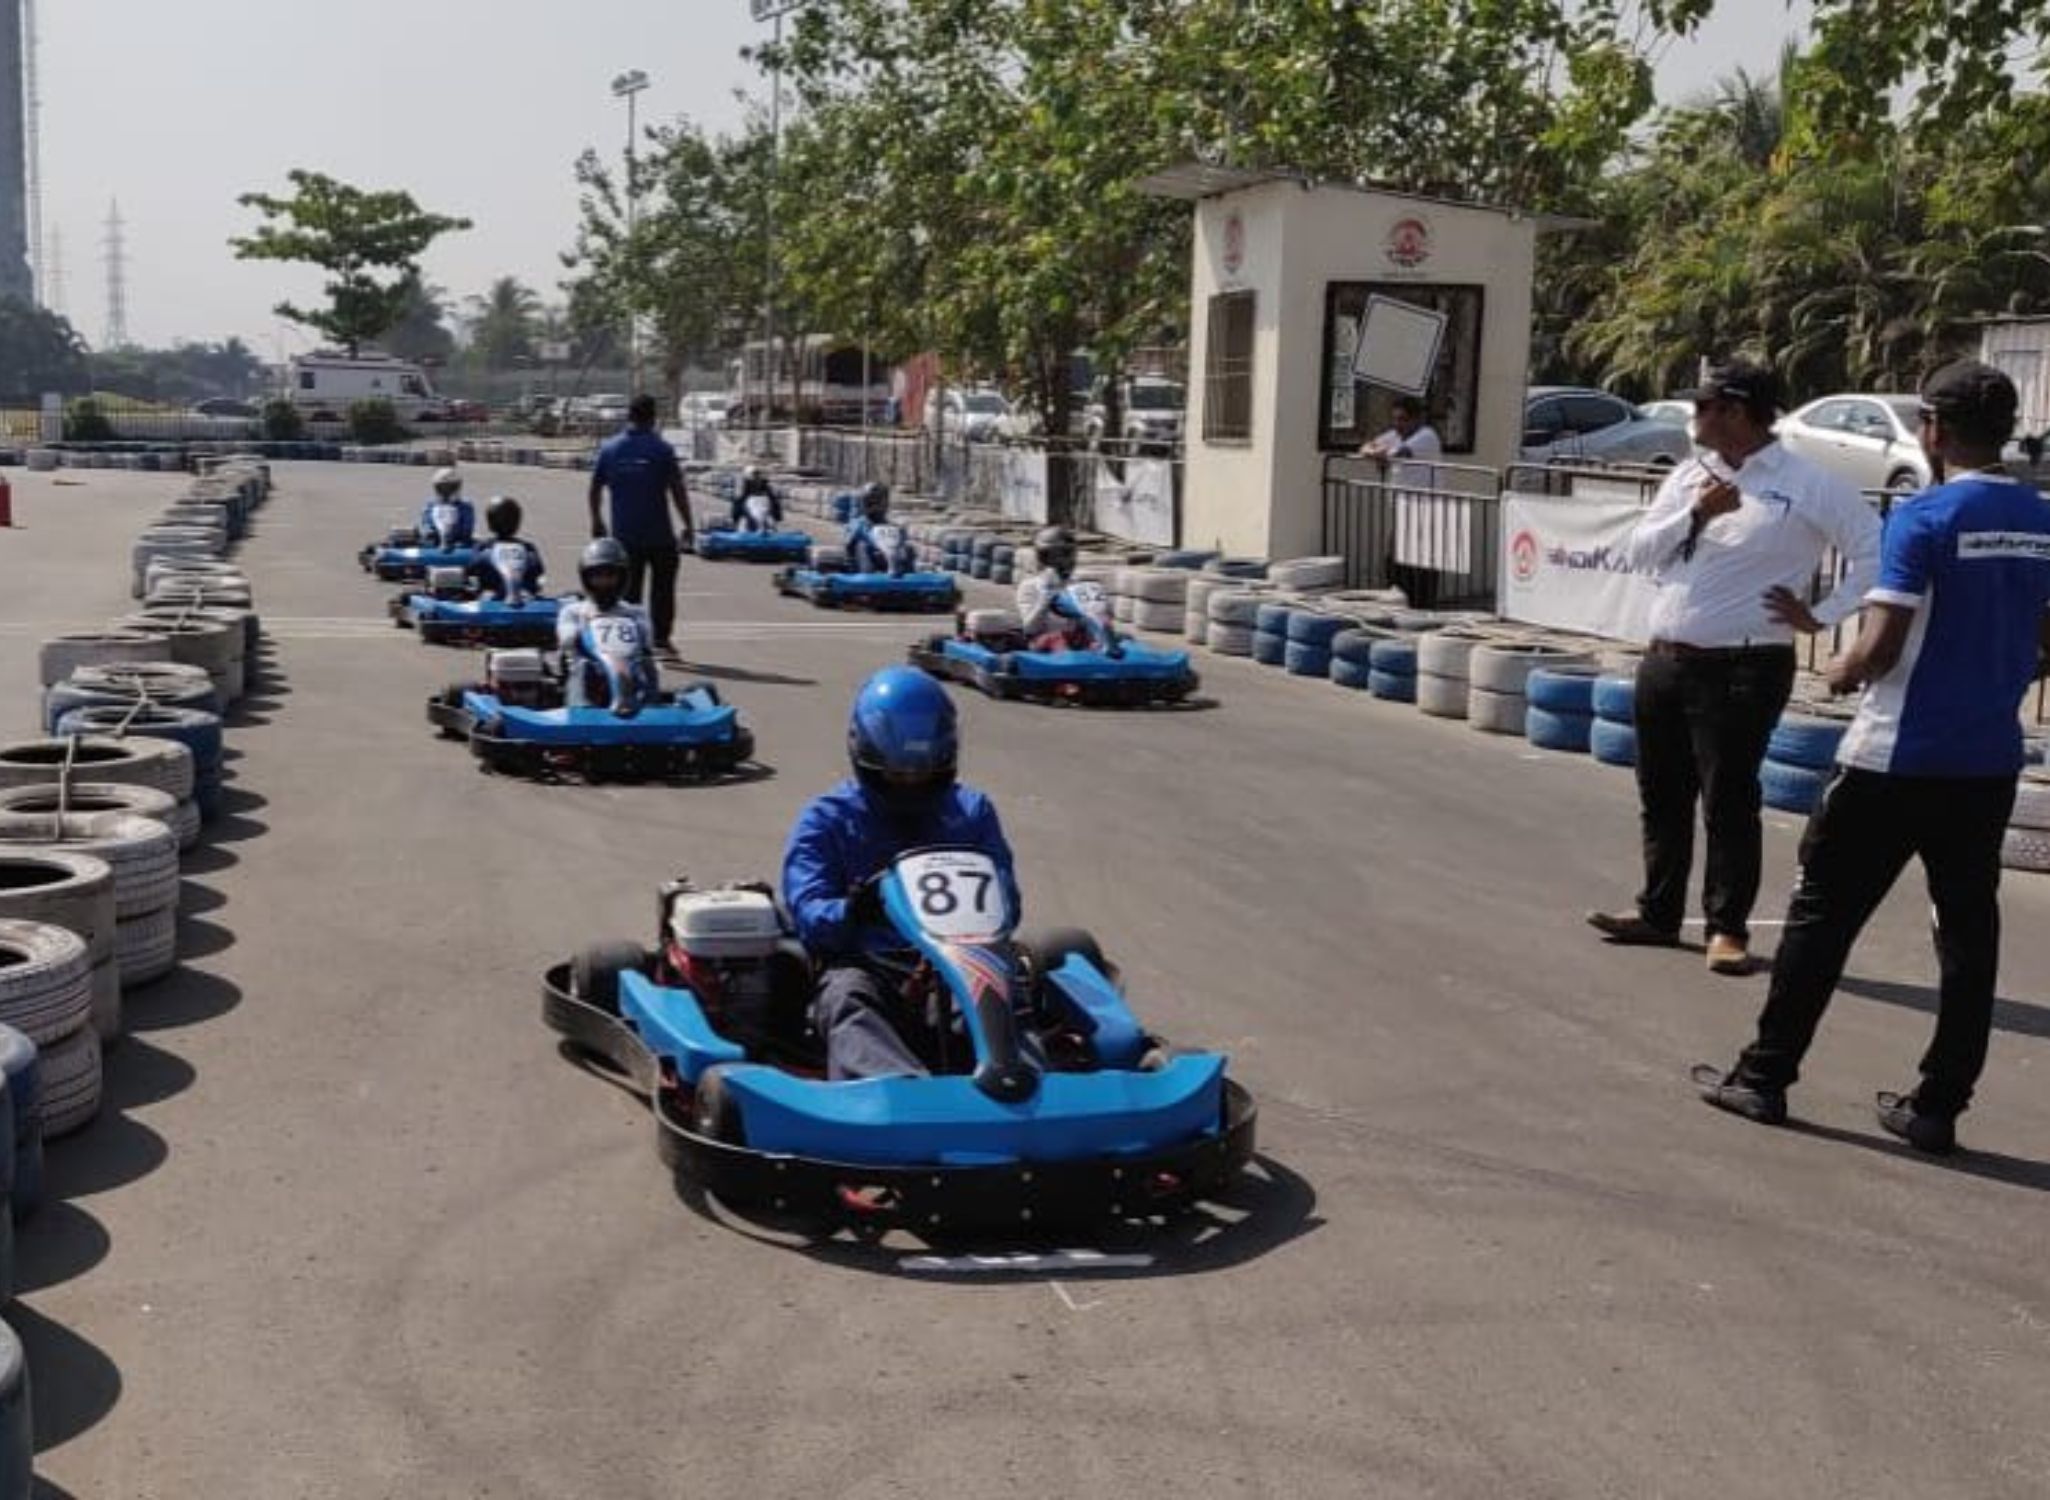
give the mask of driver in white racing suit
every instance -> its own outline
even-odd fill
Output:
[[[767,476],[758,465],[750,465],[744,470],[741,484],[736,492],[730,508],[730,524],[733,530],[747,533],[764,532],[780,527],[784,518],[782,504]]]
[[[557,618],[557,638],[563,654],[567,701],[571,707],[608,707],[625,718],[660,693],[660,672],[653,653],[653,630],[648,612],[640,606],[622,601],[629,563],[624,547],[611,537],[589,542],[579,560],[579,576],[586,597],[565,602]],[[622,674],[628,693],[614,693],[614,674]]]
[[[483,597],[517,605],[540,594],[545,566],[537,546],[518,535],[524,514],[517,499],[502,495],[494,497],[486,507],[485,519],[492,538],[481,545],[466,571]]]
[[[1041,570],[1024,578],[1017,586],[1017,613],[1030,650],[1043,651],[1086,649],[1093,643],[1089,626],[1073,606],[1069,588],[1077,557],[1077,543],[1073,532],[1064,527],[1046,527],[1037,534],[1033,545]]]
[[[896,577],[911,571],[914,561],[913,549],[902,529],[889,521],[890,492],[887,485],[874,481],[861,492],[860,512],[848,526],[844,540],[850,570],[857,573],[887,573]]]
[[[417,528],[422,545],[452,548],[473,544],[475,528],[475,508],[462,494],[463,479],[459,468],[449,466],[438,470],[432,480],[434,495],[423,507]]]

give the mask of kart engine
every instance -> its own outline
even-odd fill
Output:
[[[458,600],[466,598],[470,592],[467,572],[460,567],[439,566],[427,569],[426,580],[427,592],[437,600]]]
[[[542,651],[534,648],[489,651],[486,655],[486,681],[493,695],[509,707],[546,708],[548,677]]]
[[[809,971],[800,949],[787,934],[775,897],[760,887],[731,887],[700,891],[680,881],[663,887],[662,966],[694,993],[722,1030],[740,1040],[792,1035],[803,1026],[803,1010],[809,998]]]

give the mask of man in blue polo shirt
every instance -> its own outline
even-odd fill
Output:
[[[652,396],[640,395],[629,406],[629,427],[599,448],[588,493],[593,539],[612,536],[624,546],[629,562],[625,599],[636,604],[643,603],[644,584],[657,652],[669,657],[677,655],[673,639],[679,559],[679,537],[668,516],[671,504],[681,525],[683,550],[694,546],[694,525],[680,463],[674,448],[656,431],[656,402]],[[608,533],[602,500],[607,488],[611,493],[611,525]]]
[[[1922,441],[1942,482],[1896,508],[1887,525],[1877,586],[1869,590],[1857,641],[1826,668],[1833,691],[1864,690],[1858,713],[1839,750],[1839,769],[1803,835],[1801,870],[1756,1038],[1727,1075],[1707,1064],[1694,1070],[1706,1102],[1766,1124],[1785,1120],[1787,1097],[1856,938],[1912,856],[1922,860],[1934,909],[1941,989],[1937,1026],[1913,1093],[1878,1095],[1880,1125],[1918,1149],[1939,1154],[1956,1150],[1955,1119],[1968,1106],[1987,1054],[1994,1007],[2000,928],[1998,897],[2002,844],[2023,759],[2019,706],[2050,638],[2050,501],[2002,472],[1999,457],[2015,426],[2019,395],[2005,374],[1975,361],[1959,361],[1933,374],[1921,394]]]

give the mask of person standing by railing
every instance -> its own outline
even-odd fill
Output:
[[[1425,461],[1443,456],[1441,438],[1427,420],[1425,403],[1419,398],[1403,394],[1393,402],[1391,428],[1362,446],[1358,455],[1380,462],[1394,491],[1394,536],[1387,561],[1389,581],[1417,608],[1430,608],[1436,603],[1437,581],[1431,564],[1436,560],[1431,542],[1431,492],[1437,489],[1435,468]],[[1454,518],[1464,534],[1464,516]]]
[[[1749,973],[1749,919],[1760,884],[1762,849],[1760,770],[1772,731],[1791,695],[1796,672],[1795,636],[1827,628],[1853,615],[1877,568],[1880,522],[1851,485],[1781,447],[1773,432],[1779,385],[1769,368],[1742,361],[1715,366],[1693,398],[1699,455],[1675,468],[1624,546],[1627,561],[1654,581],[1650,646],[1638,672],[1635,714],[1645,880],[1634,911],[1590,913],[1588,922],[1615,944],[1677,946],[1692,867],[1697,804],[1707,831],[1704,891],[1708,966],[1719,975]],[[1831,547],[1847,561],[1847,575],[1828,596],[1811,606],[1802,597]]]

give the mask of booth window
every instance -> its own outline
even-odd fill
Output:
[[[1253,363],[1255,336],[1255,292],[1247,291],[1215,295],[1209,300],[1205,368],[1204,439],[1208,442],[1247,442],[1252,438]]]
[[[1390,428],[1395,392],[1354,379],[1352,372],[1357,339],[1371,297],[1379,296],[1445,314],[1447,321],[1426,401],[1430,420],[1447,454],[1471,454],[1476,444],[1484,289],[1477,285],[1422,285],[1414,283],[1331,283],[1327,288],[1319,440],[1322,451],[1350,452]]]

